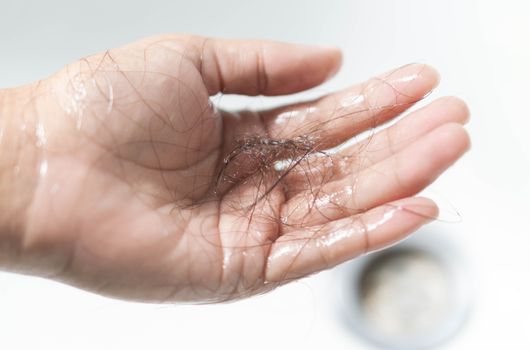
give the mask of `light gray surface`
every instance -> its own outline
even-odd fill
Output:
[[[493,1],[456,0],[438,1],[413,0],[347,1],[160,1],[2,1],[0,9],[0,86],[5,87],[25,83],[48,75],[76,58],[156,33],[181,32],[230,37],[246,37],[338,45],[345,51],[344,68],[335,79],[316,91],[325,92],[359,81],[383,70],[413,61],[427,62],[439,68],[443,77],[442,85],[427,101],[444,94],[459,94],[469,102],[474,117],[470,127],[474,149],[433,188],[464,215],[461,224],[433,224],[466,252],[475,270],[477,293],[474,311],[466,326],[453,341],[444,346],[448,349],[491,348],[524,348],[530,346],[530,287],[528,273],[530,240],[528,207],[530,187],[530,147],[527,94],[530,75],[530,51],[527,45],[530,28],[526,2],[517,0]],[[220,347],[268,349],[272,348],[341,349],[364,348],[364,343],[342,327],[333,310],[332,289],[337,282],[335,274],[325,273],[302,282],[285,287],[269,295],[230,305],[199,307],[137,305],[105,299],[47,281],[0,273],[0,347],[8,349],[50,348],[59,349],[159,349]]]
[[[453,39],[453,29],[446,27],[446,18],[458,16],[458,9],[453,9],[449,2],[410,1],[399,9],[395,1],[381,1],[375,6],[369,2],[340,0],[330,2],[322,1],[283,1],[275,0],[263,2],[234,0],[222,1],[209,0],[187,1],[154,0],[150,1],[103,0],[81,1],[48,0],[21,0],[4,3],[0,15],[0,41],[2,45],[0,72],[0,86],[20,84],[51,73],[76,58],[124,44],[142,37],[163,33],[180,32],[235,38],[262,38],[310,43],[332,44],[341,46],[347,54],[344,73],[353,72],[362,78],[380,68],[386,68],[413,60],[430,60],[442,52],[445,45]],[[443,43],[426,48],[425,43],[434,36]]]
[[[259,2],[232,0],[224,1],[172,1],[168,0],[138,1],[115,0],[70,1],[54,0],[48,1],[22,0],[3,5],[0,14],[0,40],[2,47],[0,74],[3,86],[29,81],[58,69],[64,64],[82,56],[127,43],[146,36],[164,33],[180,32],[225,37],[250,37],[339,44],[341,40],[333,34],[350,28],[348,15],[354,5],[349,1],[337,1],[333,6],[323,2],[315,2],[309,7],[305,1],[275,1]]]

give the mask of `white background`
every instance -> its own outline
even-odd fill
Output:
[[[2,0],[0,4],[0,87],[17,85],[47,76],[74,59],[149,35],[172,32],[183,32],[226,37],[245,37],[337,45],[345,52],[344,66],[337,77],[316,90],[323,93],[360,81],[382,71],[413,61],[429,63],[438,68],[443,78],[440,87],[426,101],[447,94],[458,95],[467,100],[473,113],[469,128],[474,148],[434,186],[434,190],[463,215],[462,223],[433,223],[434,227],[459,246],[468,258],[473,271],[475,290],[474,307],[463,329],[443,349],[498,348],[528,348],[530,344],[530,204],[530,133],[529,129],[530,79],[530,12],[526,1],[448,0],[444,1],[410,0],[291,1],[273,0],[255,2],[242,0],[218,1],[195,0],[181,1],[74,1]],[[108,349],[247,348],[364,349],[367,345],[343,326],[336,313],[334,300],[338,276],[332,271],[287,286],[267,295],[232,304],[212,306],[160,306],[132,304],[103,298],[52,282],[4,273],[0,274],[0,349]]]

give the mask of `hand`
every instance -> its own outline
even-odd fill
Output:
[[[3,268],[44,276],[113,297],[156,302],[192,301],[207,302],[227,300],[262,292],[282,283],[307,275],[396,242],[437,216],[437,206],[427,198],[412,198],[469,149],[469,139],[462,125],[469,118],[465,104],[456,98],[442,98],[400,120],[396,124],[334,154],[324,151],[399,115],[437,85],[438,75],[431,67],[416,64],[405,66],[347,89],[312,101],[265,111],[232,113],[215,109],[209,97],[216,94],[279,95],[301,91],[320,84],[337,71],[342,57],[336,49],[257,41],[232,41],[186,36],[165,36],[151,38],[74,62],[50,78],[6,93],[14,94],[11,125],[24,125],[25,154],[32,151],[27,171],[33,176],[24,189],[28,203],[20,218],[20,232],[9,235]],[[282,159],[285,169],[274,169]]]

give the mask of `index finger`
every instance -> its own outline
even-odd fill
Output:
[[[433,89],[439,83],[439,76],[436,70],[428,65],[420,64],[411,64],[393,70],[339,92],[327,95],[315,101],[283,107],[262,113],[263,119],[269,134],[272,138],[290,139],[302,135],[312,135],[317,141],[316,149],[323,149],[334,147],[361,132],[379,125],[395,117],[421,99]]]

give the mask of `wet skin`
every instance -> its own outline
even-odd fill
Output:
[[[463,125],[470,115],[465,103],[454,97],[443,97],[410,114],[392,126],[331,156],[324,151],[399,115],[435,87],[439,76],[430,66],[415,64],[397,68],[357,85],[312,101],[265,111],[228,112],[216,109],[209,97],[216,94],[279,95],[301,91],[322,83],[338,70],[342,57],[337,49],[258,41],[232,41],[189,36],[162,36],[147,39],[76,61],[51,77],[26,86],[2,91],[2,152],[7,147],[18,150],[5,157],[0,169],[3,214],[0,218],[0,268],[48,277],[108,296],[151,302],[215,302],[245,297],[338,264],[372,250],[395,243],[437,216],[436,204],[425,198],[413,197],[451,165],[469,148],[469,139]],[[220,166],[245,135],[262,136],[260,147],[278,147],[278,143],[310,136],[310,154],[277,185],[274,167],[252,172],[252,161],[242,156],[227,171],[232,181],[218,192]]]

